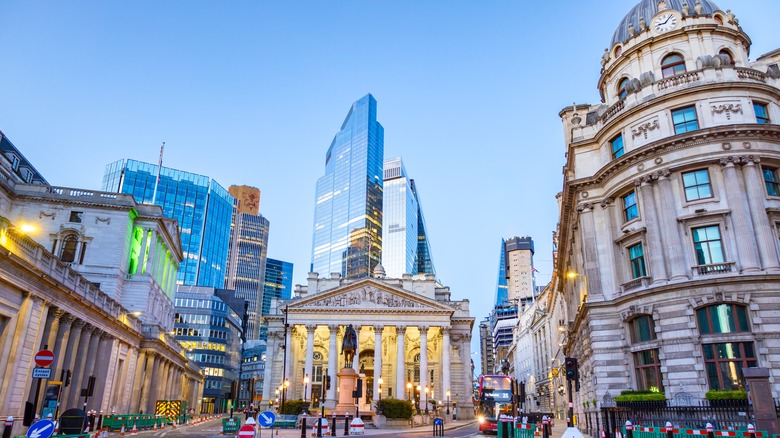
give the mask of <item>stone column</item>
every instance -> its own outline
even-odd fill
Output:
[[[285,341],[284,362],[283,366],[284,368],[284,374],[282,380],[283,385],[285,381],[289,380],[289,376],[291,375],[291,370],[294,365],[292,362],[292,331],[293,327],[288,327],[286,331]]]
[[[420,379],[419,383],[421,387],[420,397],[422,397],[422,403],[425,403],[425,388],[429,386],[428,376],[428,336],[428,326],[419,326],[418,328],[420,332]]]
[[[87,357],[95,355],[89,351],[92,334],[97,329],[93,326],[88,325],[83,329],[77,355],[72,372],[73,372],[71,393],[68,402],[68,407],[83,407],[79,402],[80,392],[85,387],[84,382],[86,382],[86,365]]]
[[[147,236],[148,230],[142,227],[142,237],[137,270],[136,274],[141,274],[145,272],[146,264],[147,260],[145,256],[146,252],[147,242]]]
[[[100,336],[97,355],[98,359],[95,368],[94,374],[96,378],[94,397],[96,409],[99,411],[105,409],[107,410],[111,407],[106,404],[104,406],[104,396],[110,384],[112,386],[118,383],[116,380],[121,381],[121,376],[117,375],[115,369],[114,379],[109,379],[108,374],[111,363],[111,355],[113,348],[113,337],[103,331]]]
[[[402,325],[396,325],[397,351],[396,380],[396,399],[403,400],[407,399],[406,392],[405,361],[405,336],[406,326]]]
[[[339,326],[331,324],[332,325],[328,325],[329,333],[328,369],[328,373],[331,377],[331,386],[327,393],[326,403],[326,407],[332,410],[335,406],[337,402],[336,388],[338,387],[338,383],[336,374],[339,370],[337,369],[338,365],[337,335]]]
[[[270,406],[269,401],[272,395],[272,388],[275,388],[274,382],[272,382],[272,376],[273,366],[275,362],[273,359],[274,355],[277,350],[277,333],[268,331],[267,336],[266,358],[263,377],[264,381],[262,395],[262,399],[261,406],[265,409]]]
[[[103,333],[102,331],[96,328],[93,332],[89,344],[89,349],[87,354],[87,358],[82,379],[82,388],[87,388],[89,379],[94,374],[96,362],[99,353],[98,349],[100,338]],[[95,404],[94,401],[94,395],[97,388],[93,389],[93,396],[89,398],[90,405],[83,405],[83,409],[87,411],[93,408]]]
[[[685,263],[685,259],[681,243],[683,240],[680,238],[674,194],[672,188],[672,184],[669,178],[670,170],[664,170],[657,173],[660,207],[660,215],[661,227],[665,249],[671,273],[671,280],[683,280],[689,278],[689,270]]]
[[[55,341],[50,346],[53,350],[55,357],[55,361],[52,367],[53,371],[60,373],[64,369],[65,359],[65,353],[71,334],[71,325],[73,322],[73,316],[69,314],[63,314],[60,319],[58,328],[56,334]],[[58,375],[52,377],[60,378],[59,373]]]
[[[374,399],[378,400],[381,389],[379,382],[379,378],[382,377],[382,366],[383,362],[382,357],[382,341],[384,326],[380,325],[373,326],[375,339],[374,340],[374,368],[373,389]]]
[[[464,357],[463,363],[464,363],[464,380],[466,387],[463,391],[458,393],[460,400],[458,400],[458,405],[461,409],[458,418],[462,418],[469,419],[473,418],[473,404],[471,394],[472,371],[471,366],[471,347],[470,349],[471,336],[470,332],[463,335],[461,347]]]
[[[759,271],[758,255],[756,249],[755,231],[749,218],[749,214],[744,195],[744,187],[740,182],[737,174],[735,164],[739,159],[735,157],[729,157],[719,160],[726,183],[725,191],[728,205],[731,210],[731,219],[735,235],[738,255],[738,268],[742,272],[754,272]],[[722,229],[722,240],[724,234]]]
[[[310,393],[311,395],[311,388],[313,381],[313,372],[312,374],[313,366],[314,340],[315,331],[317,326],[312,324],[306,325],[307,335],[306,353],[304,371],[304,379],[307,375],[309,379],[309,384],[304,385],[303,400],[311,400]]]
[[[594,222],[592,204],[590,203],[582,203],[577,208],[579,215],[579,219],[581,226],[581,234],[583,254],[584,280],[583,286],[577,284],[578,292],[576,299],[578,304],[583,295],[579,288],[584,287],[586,293],[590,294],[601,295],[602,291],[597,250],[598,244],[596,238],[597,235]],[[594,292],[589,292],[591,288]]]
[[[743,157],[743,171],[749,207],[755,231],[761,263],[762,269],[766,271],[776,272],[780,269],[776,243],[776,234],[768,219],[765,202],[766,196],[765,197],[764,181],[760,171],[757,165],[760,161],[759,157],[753,156]]]
[[[152,230],[152,234],[151,239],[149,245],[149,253],[147,269],[147,273],[153,278],[155,278],[157,270],[156,255],[157,245],[157,235],[156,231]]]
[[[151,373],[147,367],[144,385],[147,387],[146,391],[141,391],[146,394],[146,398],[144,401],[143,409],[145,413],[154,413],[154,409],[157,399],[157,393],[155,388],[152,384],[160,381],[155,377],[157,377],[161,367],[161,361],[162,359],[160,355],[156,353],[146,353],[151,355],[152,364]]]
[[[77,406],[69,404],[70,397],[72,393],[77,392],[73,383],[74,373],[73,373],[77,357],[77,352],[81,338],[83,329],[85,325],[85,321],[78,319],[74,319],[71,324],[69,333],[71,333],[67,340],[67,348],[62,348],[65,352],[62,364],[62,369],[71,371],[72,375],[70,387],[65,388],[61,398],[61,410],[63,411]]]
[[[52,351],[54,348],[59,325],[59,319],[63,313],[62,310],[53,306],[49,306],[40,347],[40,349],[47,348]]]
[[[141,402],[144,372],[147,358],[146,353],[142,351],[136,351],[136,360],[134,374],[132,384],[133,391],[132,389],[130,404],[129,405],[134,413],[139,411]],[[134,347],[133,350],[137,350]]]
[[[442,356],[441,360],[442,366],[442,377],[441,398],[446,397],[446,392],[451,390],[451,375],[450,377],[451,360],[450,353],[451,355],[450,334],[450,327],[441,327],[442,337],[443,337]]]
[[[653,280],[653,284],[664,282],[668,279],[666,269],[663,253],[663,248],[657,212],[655,203],[651,176],[645,176],[636,181],[634,185],[638,185],[641,193],[640,202],[641,209],[640,213],[643,217],[646,228],[647,254],[649,257],[649,267],[648,272]]]
[[[359,372],[359,360],[360,342],[361,326],[353,325],[353,327],[356,333],[356,343],[354,355],[353,360],[351,366],[356,372]]]

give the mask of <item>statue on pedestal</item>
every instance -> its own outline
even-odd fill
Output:
[[[356,332],[351,323],[345,330],[345,331],[342,343],[342,353],[345,359],[345,368],[351,368],[358,341]]]

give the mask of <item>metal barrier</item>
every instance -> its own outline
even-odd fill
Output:
[[[103,427],[107,427],[112,431],[120,431],[123,425],[128,432],[135,425],[138,430],[153,429],[155,425],[160,428],[164,423],[172,424],[172,420],[162,416],[134,414],[111,414],[103,417]],[[184,422],[192,418],[189,416],[184,416]],[[177,423],[182,424],[181,420],[177,419]]]

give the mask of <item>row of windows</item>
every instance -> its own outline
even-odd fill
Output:
[[[206,354],[187,354],[188,359],[201,363],[225,364],[225,357],[220,355]]]
[[[205,376],[209,376],[222,377],[224,374],[224,369],[220,368],[206,367],[202,369]]]
[[[218,339],[227,339],[227,331],[211,330],[196,328],[188,328],[176,327],[174,330],[175,336],[207,337]]]
[[[745,389],[742,368],[758,367],[753,342],[728,342],[720,343],[702,344],[706,372],[710,389],[722,390]],[[741,305],[723,303],[704,307],[696,311],[700,334],[704,335],[734,333],[745,333],[750,332],[746,307]],[[660,362],[657,349],[650,349],[633,353],[637,389],[650,390],[655,389],[663,391]],[[632,343],[652,341],[656,339],[652,317],[648,315],[641,315],[629,321],[629,329]]]
[[[681,134],[694,131],[700,129],[695,106],[693,105],[671,110],[672,120],[675,134]],[[613,160],[625,154],[624,140],[621,133],[609,141]],[[770,120],[767,105],[763,103],[754,103],[753,105],[757,124],[769,124]]]
[[[225,303],[220,301],[205,299],[207,300],[197,299],[192,299],[176,298],[174,302],[176,307],[185,307],[200,308],[216,310],[223,311],[228,311]]]
[[[226,345],[221,343],[210,342],[202,341],[180,341],[181,346],[188,350],[208,350],[219,351],[226,352]]]
[[[212,380],[206,379],[204,383],[205,387],[205,389],[221,389],[222,387],[222,381],[220,380]]]
[[[184,314],[176,313],[174,321],[175,323],[196,324],[209,324],[213,326],[226,326],[226,318],[222,317],[203,314]]]

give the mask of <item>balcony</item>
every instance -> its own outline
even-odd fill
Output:
[[[648,276],[639,277],[631,280],[621,285],[621,292],[624,293],[629,292],[636,289],[643,288],[647,287],[652,280],[652,278]]]
[[[694,277],[706,276],[720,274],[730,273],[734,271],[735,262],[723,262],[725,263],[708,264],[704,265],[700,265],[692,267]]]
[[[668,77],[656,82],[656,87],[658,91],[662,91],[671,88],[699,81],[700,79],[700,71],[692,71],[690,72],[684,73]]]

